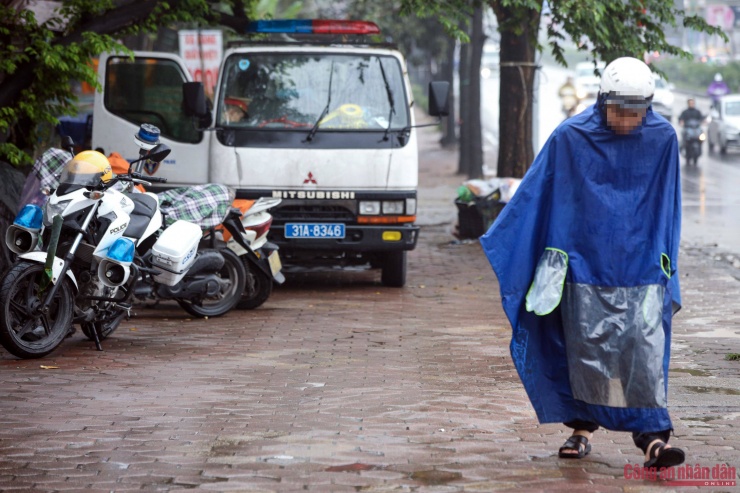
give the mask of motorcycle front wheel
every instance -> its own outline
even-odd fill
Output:
[[[244,260],[244,266],[247,271],[248,280],[241,299],[237,305],[237,309],[254,309],[264,304],[271,294],[273,286],[273,279],[263,271],[249,262],[245,255]]]
[[[43,314],[39,309],[52,287],[51,283],[41,290],[46,275],[42,264],[18,262],[9,270],[0,283],[0,343],[12,354],[23,359],[39,358],[51,353],[64,339],[70,330],[74,311],[74,294],[70,280],[65,276],[56,292],[47,312]]]
[[[223,315],[232,309],[239,301],[244,290],[246,283],[247,274],[241,261],[237,255],[228,249],[221,249],[220,252],[223,255],[225,262],[219,273],[221,279],[227,281],[224,286],[216,296],[211,298],[204,298],[196,302],[178,299],[177,302],[185,311],[194,316],[201,317],[214,317]]]

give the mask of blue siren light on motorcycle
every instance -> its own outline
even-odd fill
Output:
[[[247,28],[247,32],[252,33],[289,33],[320,34],[358,34],[362,35],[375,34],[380,34],[380,29],[374,22],[366,21],[336,20],[307,20],[263,20],[251,22]]]
[[[160,133],[160,129],[152,124],[145,123],[140,125],[139,131],[135,134],[135,139],[139,145],[143,145],[146,149],[150,149],[159,143]]]
[[[111,246],[108,251],[107,257],[112,260],[124,263],[128,263],[133,261],[134,257],[135,246],[133,241],[127,238],[118,238]]]
[[[16,217],[14,221],[15,225],[31,229],[40,229],[43,221],[43,209],[37,205],[26,204]]]

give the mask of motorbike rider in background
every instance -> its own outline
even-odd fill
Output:
[[[709,86],[707,90],[707,94],[712,101],[712,107],[717,107],[718,102],[721,97],[730,93],[730,90],[728,86],[723,80],[723,76],[719,73],[715,74],[713,82]]]
[[[702,123],[705,117],[695,106],[695,100],[691,97],[687,102],[688,107],[681,113],[678,120],[679,124],[682,128],[681,136],[680,149],[683,150],[685,145],[685,123],[690,120],[697,120]]]
[[[562,103],[562,110],[566,118],[573,116],[577,107],[579,100],[573,78],[569,76],[564,84],[560,88],[558,93]]]

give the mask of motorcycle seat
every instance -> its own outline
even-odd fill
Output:
[[[146,194],[138,193],[140,194],[126,194],[128,198],[134,202],[134,208],[130,216],[129,224],[124,233],[126,237],[139,239],[144,233],[152,218],[157,210],[157,200]]]

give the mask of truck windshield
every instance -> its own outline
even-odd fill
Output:
[[[288,129],[308,132],[318,122],[318,130],[386,131],[391,105],[389,90],[393,95],[394,111],[390,124],[392,129],[403,129],[409,125],[408,102],[405,94],[400,62],[392,56],[295,53],[243,53],[231,55],[226,61],[219,96],[218,125],[250,129]],[[330,106],[323,117],[328,102]],[[383,72],[388,83],[387,90]]]

